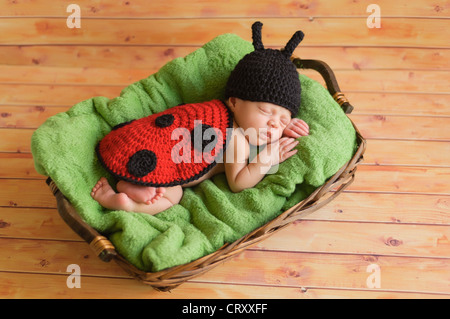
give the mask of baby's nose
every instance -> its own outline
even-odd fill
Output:
[[[269,125],[270,126],[274,128],[276,128],[278,125],[276,121],[272,119],[271,120],[270,119],[268,123]]]

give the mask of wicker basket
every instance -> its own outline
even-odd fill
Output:
[[[352,159],[348,162],[324,184],[315,190],[312,194],[271,221],[232,243],[226,244],[215,252],[189,263],[156,272],[145,272],[136,268],[116,252],[113,244],[105,237],[100,234],[89,225],[83,221],[74,208],[59,190],[51,179],[47,179],[47,183],[56,197],[59,214],[68,225],[89,244],[97,256],[102,260],[108,262],[113,259],[126,271],[134,277],[160,291],[168,291],[191,279],[204,273],[224,262],[242,251],[276,233],[294,221],[304,217],[319,209],[332,200],[353,182],[358,164],[362,161],[367,143],[353,123],[356,131],[358,148]],[[353,108],[342,93],[341,93],[333,72],[326,63],[316,60],[302,60],[293,56],[292,60],[297,68],[317,70],[325,80],[329,92],[347,114],[352,112]]]

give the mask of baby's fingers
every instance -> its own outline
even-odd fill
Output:
[[[282,160],[283,161],[284,161],[297,153],[298,150],[296,149],[294,150],[293,150],[284,154],[283,153]]]
[[[290,143],[295,142],[296,140],[295,138],[287,137],[283,137],[281,138],[280,138],[278,142],[279,142],[279,144],[280,148],[285,146],[289,144]]]
[[[300,126],[295,126],[291,128],[292,130],[300,136],[305,136],[309,135],[309,129],[308,127]]]
[[[299,142],[296,140],[292,140],[294,141],[289,141],[284,145],[280,148],[280,156],[281,162],[282,162],[292,156],[297,153],[297,151],[296,149],[292,150]]]
[[[301,136],[305,136],[309,135],[309,127],[305,121],[298,119],[294,119],[296,120],[294,125],[292,125],[291,129],[295,132]]]
[[[299,142],[298,140],[291,138],[286,138],[285,140],[281,141],[283,139],[280,139],[280,150],[288,151],[290,150],[298,144]]]

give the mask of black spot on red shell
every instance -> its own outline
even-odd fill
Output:
[[[174,116],[171,114],[165,114],[160,116],[155,119],[155,125],[161,128],[169,127],[169,126],[173,124],[174,120]]]
[[[195,149],[201,152],[210,152],[216,145],[218,140],[216,131],[209,125],[205,124],[201,124],[196,126],[191,132],[191,143]]]
[[[143,177],[147,175],[151,172],[156,168],[157,160],[155,153],[149,150],[140,150],[131,156],[127,164],[127,168],[129,173],[137,177]]]

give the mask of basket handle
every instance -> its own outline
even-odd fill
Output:
[[[63,220],[69,225],[69,227],[88,243],[98,257],[103,261],[108,262],[117,256],[114,245],[105,237],[101,235],[81,218],[65,196],[60,191],[53,180],[49,177],[46,181],[56,199],[58,211]]]
[[[294,64],[297,68],[304,69],[311,69],[315,70],[321,74],[324,79],[326,83],[327,88],[329,92],[338,104],[339,104],[346,114],[350,114],[354,109],[340,89],[333,71],[325,62],[318,60],[301,59],[295,56],[292,56],[291,59]]]

